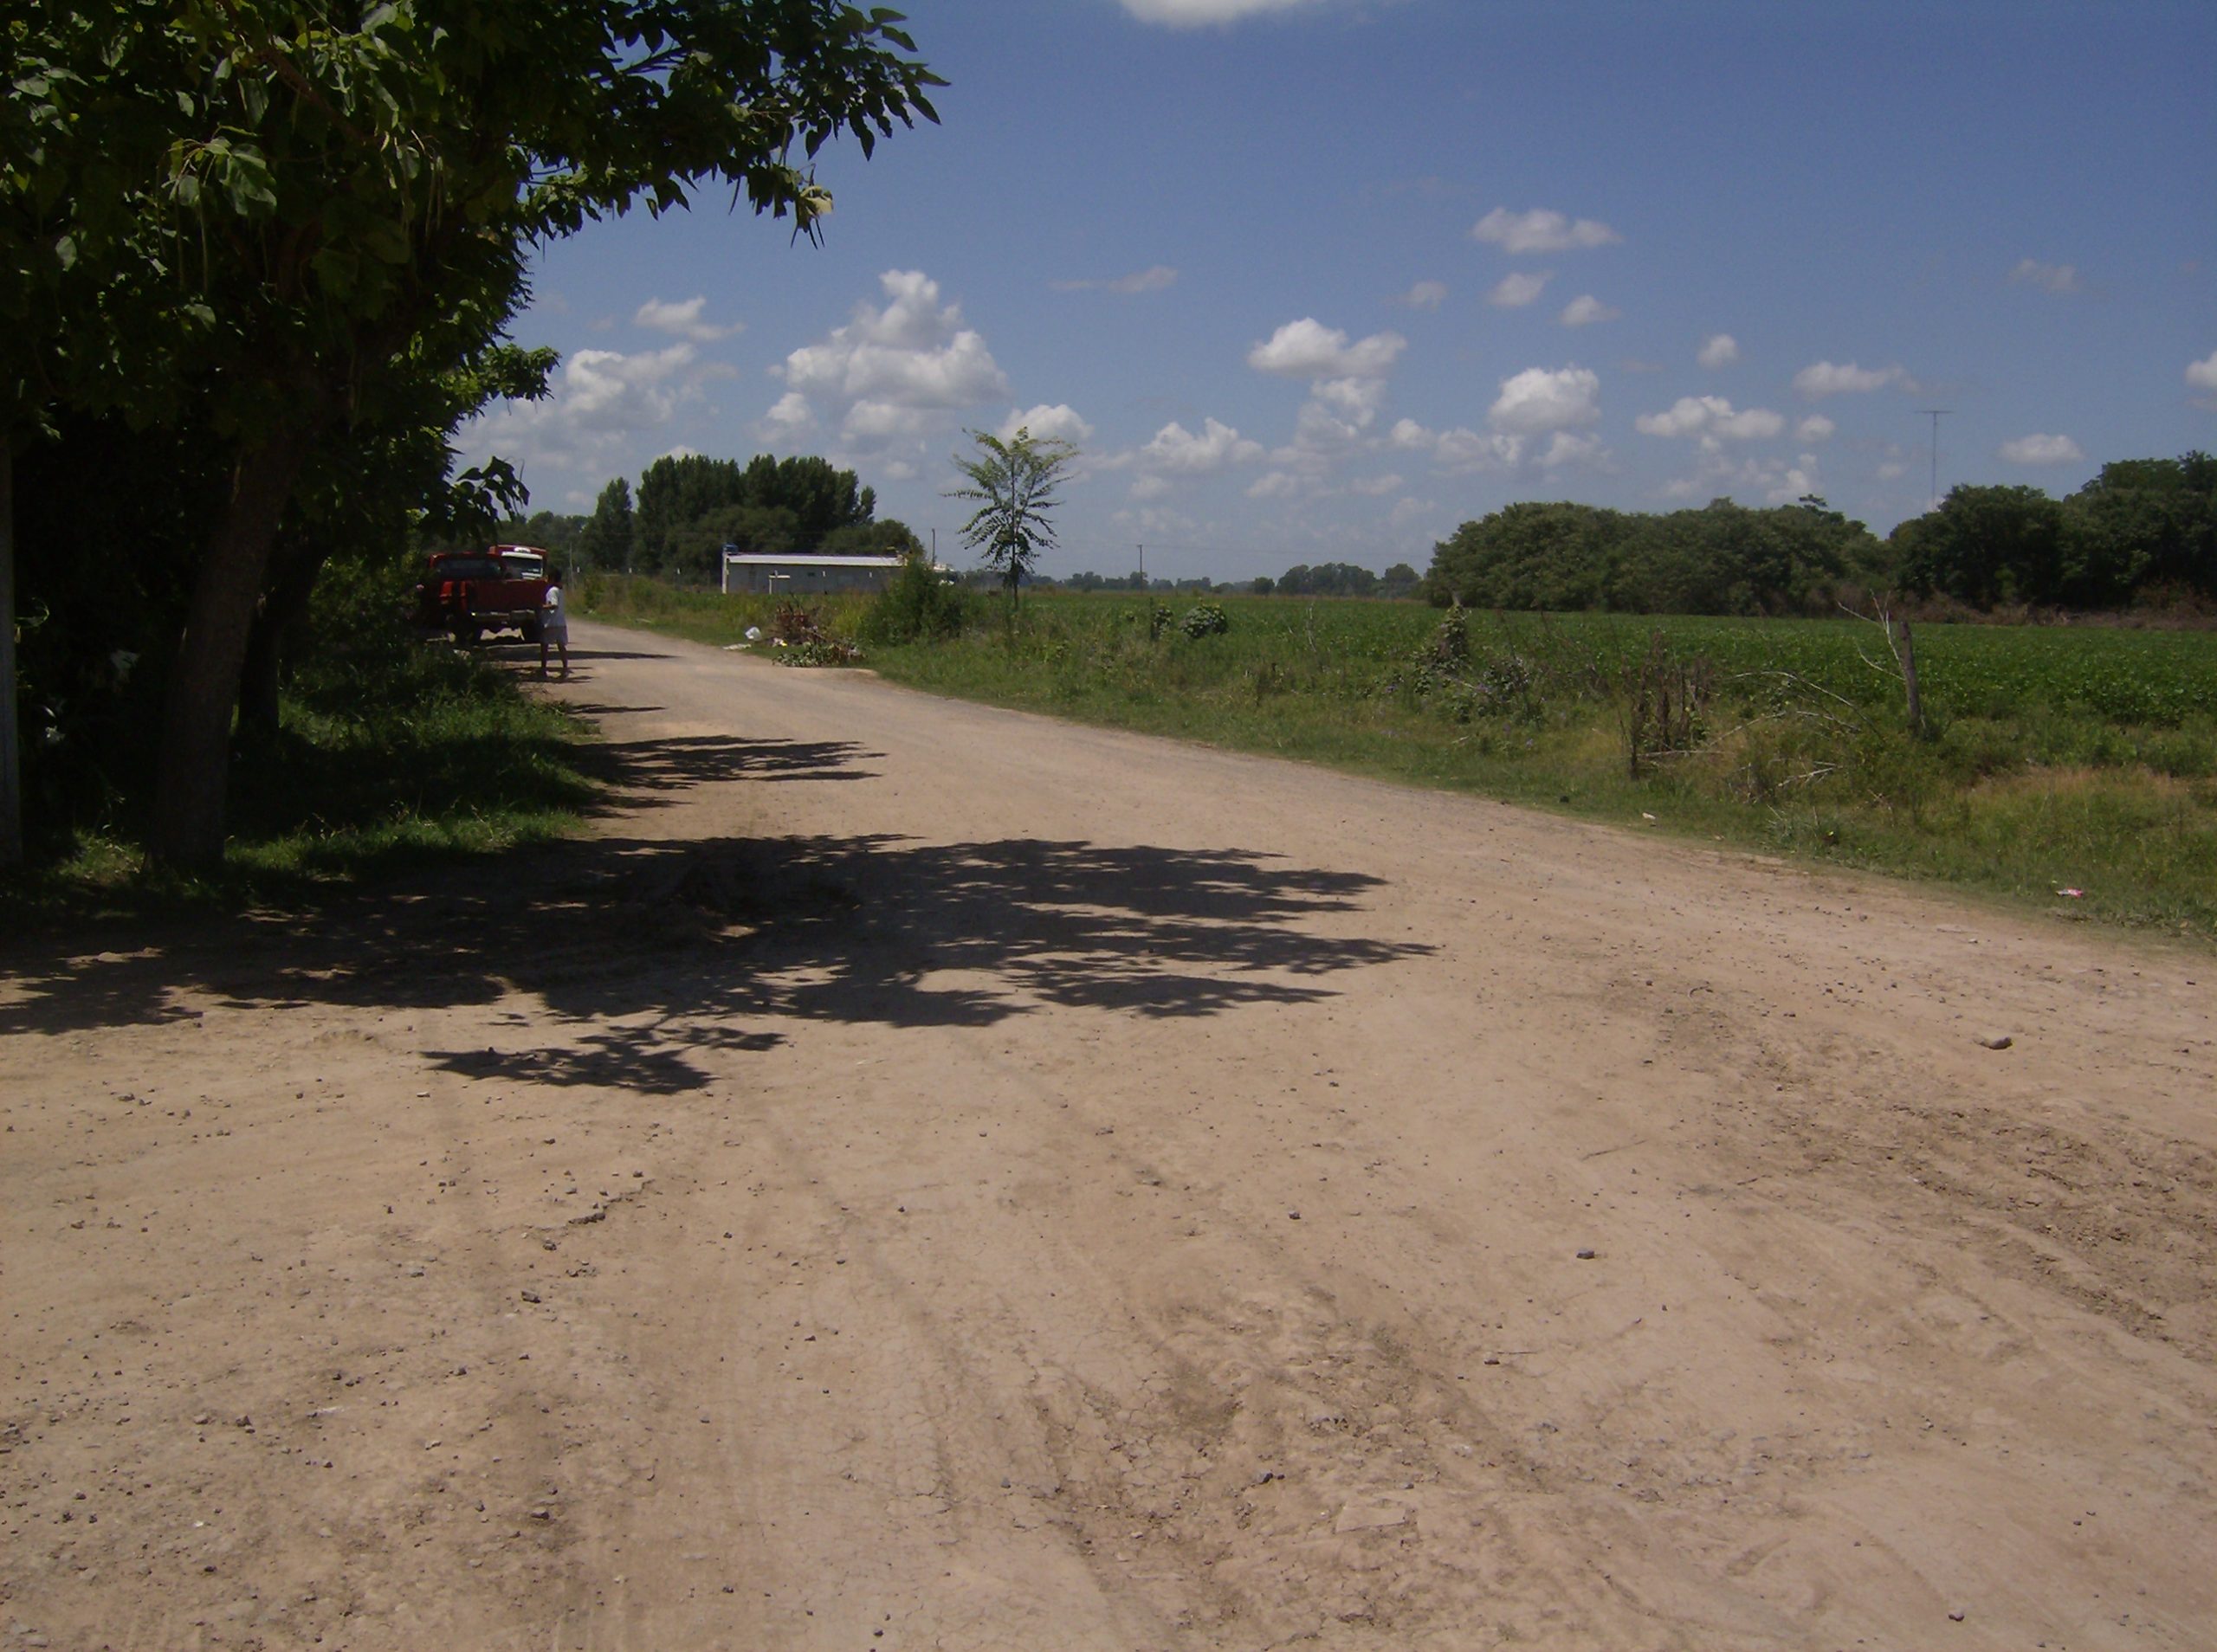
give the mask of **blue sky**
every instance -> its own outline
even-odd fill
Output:
[[[551,399],[495,411],[466,431],[466,453],[518,461],[540,507],[576,511],[663,452],[822,454],[857,470],[881,505],[961,562],[952,456],[967,429],[1030,427],[1079,444],[1048,572],[1128,571],[1143,543],[1150,574],[1238,579],[1324,560],[1418,566],[1458,524],[1527,498],[1661,510],[1727,495],[1754,507],[1816,493],[1883,532],[1929,501],[1932,408],[1939,408],[1938,482],[2024,482],[2068,493],[2109,461],[2217,447],[2217,8],[2206,3],[1637,3],[1631,0],[912,0],[908,27],[945,87],[939,126],[896,133],[866,163],[850,143],[818,159],[837,204],[819,248],[705,198],[692,213],[601,224],[545,252],[517,339],[563,352]]]

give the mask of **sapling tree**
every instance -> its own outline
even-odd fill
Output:
[[[947,497],[974,501],[977,507],[962,531],[965,543],[980,552],[982,562],[999,575],[1005,586],[1010,616],[1013,616],[1022,581],[1033,571],[1040,552],[1057,545],[1051,514],[1060,503],[1056,491],[1065,469],[1077,456],[1076,447],[1061,438],[1033,436],[1024,427],[1006,440],[984,431],[971,431],[975,450],[969,457],[958,453],[953,461],[969,484],[949,491]]]

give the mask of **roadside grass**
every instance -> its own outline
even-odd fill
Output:
[[[249,749],[235,768],[230,861],[249,875],[350,879],[394,861],[494,852],[571,835],[599,792],[580,762],[588,732],[572,713],[525,694],[516,675],[488,659],[440,645],[411,643],[397,651],[357,650],[305,670],[288,694],[281,731],[270,750]]]
[[[1922,624],[1916,631],[1926,734],[1908,731],[1902,681],[1879,628],[1864,622],[1466,614],[1461,645],[1443,640],[1443,612],[1408,603],[1126,593],[1034,593],[1012,634],[996,620],[944,642],[869,649],[864,663],[891,680],[931,692],[1273,755],[1743,849],[1933,881],[2076,920],[2217,942],[2217,634],[2095,628]],[[769,600],[642,590],[629,582],[598,615],[725,645],[766,622]],[[1631,711],[1643,681],[1691,692],[1697,704],[1669,736],[1651,726],[1634,773]],[[1227,611],[1228,634],[1189,638],[1179,622],[1200,600]],[[849,597],[818,605],[826,628],[854,635],[870,599]]]
[[[488,659],[416,640],[394,625],[359,625],[305,664],[282,695],[280,729],[271,739],[241,741],[231,771],[229,847],[221,869],[197,875],[150,873],[143,865],[143,816],[126,804],[96,824],[79,828],[23,874],[0,885],[0,909],[30,916],[235,906],[288,899],[413,865],[507,850],[574,835],[601,792],[585,764],[590,729],[567,711],[527,695],[514,674]]]

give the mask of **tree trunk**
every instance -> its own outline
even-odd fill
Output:
[[[0,438],[0,868],[22,865],[24,852],[15,630],[14,569],[15,565],[12,485],[13,441]]]
[[[184,870],[219,865],[223,852],[230,733],[248,639],[282,511],[314,439],[315,421],[300,411],[241,455],[234,473],[231,496],[213,532],[192,593],[181,644],[167,688],[149,852],[151,863]]]
[[[279,728],[281,674],[288,642],[306,612],[316,581],[326,558],[312,547],[317,541],[288,535],[286,544],[274,554],[275,567],[250,629],[243,661],[238,706],[241,732],[265,739],[274,738]]]

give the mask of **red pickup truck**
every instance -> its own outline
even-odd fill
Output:
[[[549,584],[546,552],[525,545],[495,545],[479,553],[437,553],[430,557],[427,578],[416,587],[416,622],[427,631],[450,633],[457,642],[470,647],[486,634],[514,629],[529,643],[538,640],[540,611]]]

